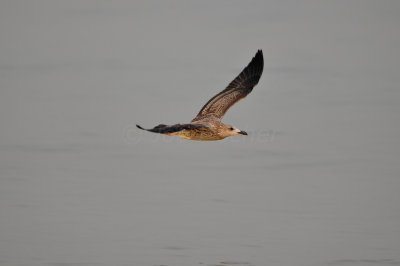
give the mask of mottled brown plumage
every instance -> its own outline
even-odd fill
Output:
[[[258,82],[261,76],[263,69],[263,58],[262,51],[258,50],[256,54],[246,68],[229,84],[227,88],[222,91],[209,100],[202,108],[195,118],[190,123],[184,124],[177,124],[169,126],[161,124],[151,129],[145,129],[138,125],[137,126],[138,128],[152,132],[170,135],[176,135],[184,139],[197,140],[218,140],[223,139],[229,136],[241,134],[246,135],[248,134],[230,125],[225,124],[220,121],[229,108],[240,100],[247,96]]]

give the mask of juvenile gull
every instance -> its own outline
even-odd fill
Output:
[[[202,108],[195,118],[190,123],[169,125],[160,124],[151,129],[145,129],[138,125],[135,125],[140,129],[167,135],[176,135],[182,138],[192,140],[201,140],[205,141],[216,140],[220,140],[233,135],[247,135],[247,133],[227,124],[222,123],[221,120],[224,115],[231,106],[248,95],[257,84],[263,71],[263,55],[261,50],[258,50],[256,54],[251,61],[235,79],[222,91],[209,100]]]

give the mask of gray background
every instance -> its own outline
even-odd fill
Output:
[[[109,1],[0,1],[0,265],[51,265],[55,266],[106,265],[161,265],[176,266],[199,265],[355,265],[400,265],[400,127],[399,122],[400,104],[400,1],[163,1],[157,2]],[[257,49],[263,49],[265,62],[264,72],[259,84],[251,94],[228,112],[223,121],[248,132],[249,136],[237,136],[216,142],[193,142],[141,131],[135,128],[135,122],[149,128],[159,123],[189,122],[208,99],[226,86],[253,57]]]

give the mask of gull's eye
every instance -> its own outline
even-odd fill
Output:
[[[230,130],[234,130],[234,128],[232,127],[230,127]]]

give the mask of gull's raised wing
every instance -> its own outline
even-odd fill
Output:
[[[211,116],[214,119],[221,119],[230,107],[240,100],[247,96],[258,82],[262,74],[264,62],[263,61],[263,55],[261,50],[258,50],[256,54],[251,61],[235,79],[229,84],[227,88],[222,91],[209,100],[202,108],[195,118],[191,121],[193,122],[201,120]]]

